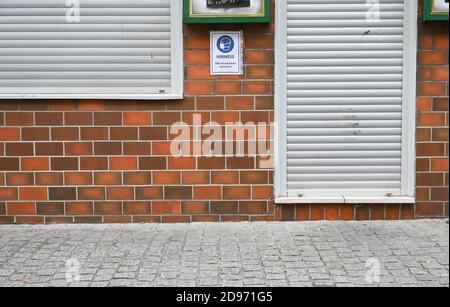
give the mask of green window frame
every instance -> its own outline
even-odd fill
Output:
[[[197,24],[220,23],[268,23],[272,21],[271,14],[271,0],[262,0],[264,5],[263,12],[262,14],[254,15],[241,15],[237,14],[233,15],[196,15],[192,13],[192,0],[184,0],[184,22],[187,24]]]

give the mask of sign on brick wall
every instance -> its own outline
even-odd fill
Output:
[[[267,22],[271,22],[270,13],[270,0],[184,0],[184,18],[186,23],[244,23]]]
[[[437,20],[438,21],[444,21],[449,20],[449,0],[424,0],[424,20],[429,21]]]

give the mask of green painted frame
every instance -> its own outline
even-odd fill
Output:
[[[449,19],[449,14],[437,14],[432,12],[432,1],[434,0],[423,0],[423,17],[424,21],[448,21]]]
[[[234,15],[217,17],[211,16],[204,17],[198,16],[192,16],[190,11],[192,0],[184,0],[184,22],[187,24],[200,24],[223,23],[268,23],[272,21],[271,12],[271,0],[260,0],[264,2],[264,13],[262,17],[261,15],[255,16],[238,16]]]

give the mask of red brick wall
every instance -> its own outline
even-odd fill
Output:
[[[271,122],[273,114],[274,24],[216,26],[194,25],[185,27],[185,99],[181,101],[103,101],[95,100],[73,101],[0,101],[0,223],[89,223],[232,221],[313,220],[394,219],[448,215],[448,158],[448,23],[421,24],[420,60],[418,154],[418,205],[323,205],[275,206],[272,201],[272,170],[260,169],[256,157],[237,158],[231,157],[208,158],[204,157],[174,158],[170,155],[169,146],[175,135],[170,135],[169,125],[179,121],[192,122],[192,114],[201,114],[204,122],[211,120],[220,123],[234,121]],[[241,77],[213,77],[209,75],[209,30],[243,30],[245,34],[245,74]]]

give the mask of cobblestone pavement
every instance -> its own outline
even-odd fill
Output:
[[[449,286],[449,226],[442,220],[425,220],[423,221],[374,222],[261,223],[203,224],[117,225],[23,226],[0,226],[0,286],[371,286],[367,281],[373,281],[373,286]],[[377,283],[377,270],[381,274]]]

